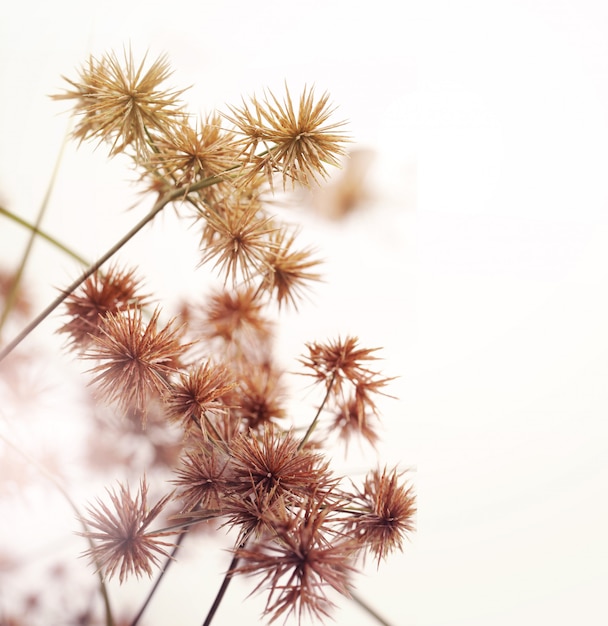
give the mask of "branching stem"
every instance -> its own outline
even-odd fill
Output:
[[[144,227],[150,222],[170,203],[187,194],[218,183],[224,178],[215,176],[207,178],[188,186],[188,189],[175,188],[161,196],[156,202],[148,214],[144,217],[102,256],[99,260],[94,263],[86,270],[56,298],[9,343],[0,351],[0,362],[14,349],[72,293],[88,278],[93,274]]]

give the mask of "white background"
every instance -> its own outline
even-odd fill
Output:
[[[608,624],[607,457],[608,359],[608,4],[589,0],[305,2],[153,2],[38,2],[4,3],[0,19],[0,199],[15,212],[33,220],[68,125],[64,105],[47,98],[64,87],[59,75],[73,76],[90,51],[97,55],[131,44],[135,52],[167,53],[175,70],[172,85],[193,85],[188,97],[194,111],[205,111],[288,82],[295,90],[307,83],[329,91],[357,144],[377,151],[370,182],[375,200],[343,223],[329,223],[301,209],[293,213],[327,261],[327,281],[298,317],[287,314],[280,344],[286,359],[300,354],[302,342],[352,332],[367,346],[383,346],[385,373],[401,377],[391,389],[400,399],[386,403],[380,459],[410,467],[419,499],[418,530],[404,551],[360,580],[360,590],[395,625],[442,626]],[[44,226],[90,259],[101,253],[143,213],[124,211],[135,198],[124,162],[107,164],[102,150],[67,148]],[[168,217],[141,234],[127,252],[140,262],[160,298],[184,292],[197,254]],[[199,624],[220,580],[205,573],[208,562],[221,569],[225,555],[204,555],[186,562],[172,602],[159,602],[156,624]],[[39,243],[28,275],[37,287],[41,306],[78,273],[73,263]],[[244,599],[246,587],[234,587],[217,617],[218,623],[254,623],[260,603]],[[4,220],[0,224],[0,261],[12,261],[26,234]],[[373,624],[347,602],[341,602],[336,624]],[[369,459],[354,461],[353,472],[366,469]],[[183,273],[184,283],[175,280],[175,262]],[[50,320],[37,334],[54,330]]]

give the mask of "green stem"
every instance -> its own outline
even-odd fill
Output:
[[[13,350],[72,293],[88,278],[93,274],[120,249],[128,242],[163,209],[168,204],[176,199],[183,198],[184,194],[194,192],[222,181],[223,177],[215,176],[207,178],[189,186],[187,190],[176,188],[166,193],[158,199],[148,214],[143,218],[126,234],[103,255],[98,261],[94,263],[86,270],[56,298],[9,343],[0,351],[0,362]]]
[[[24,251],[19,266],[16,271],[10,288],[5,301],[5,305],[0,316],[0,336],[7,318],[15,302],[19,288],[25,269],[28,260],[29,260],[37,232],[38,228],[41,223],[48,206],[53,188],[57,177],[64,150],[67,144],[68,134],[66,133],[58,155],[41,204],[36,217],[34,227],[31,231]]]
[[[302,450],[308,441],[315,429],[322,411],[329,398],[337,373],[338,372],[334,371],[330,380],[327,386],[326,392],[321,404],[318,409],[314,417],[303,438],[298,447],[298,450]]]
[[[365,601],[357,594],[351,591],[350,595],[352,600],[354,601],[380,624],[383,626],[390,626],[392,625],[383,618]]]
[[[57,478],[45,467],[13,443],[0,433],[0,439],[13,450],[23,457],[56,487],[59,492],[65,499],[74,512],[82,527],[84,535],[87,537],[90,548],[94,550],[94,545],[91,538],[87,536],[89,530],[77,506],[65,488]],[[104,603],[106,618],[106,626],[115,626],[108,593],[100,568],[96,565],[100,591]]]
[[[25,220],[4,207],[0,206],[0,215],[3,215],[11,220],[35,233],[37,236],[46,241],[72,258],[83,265],[87,266],[90,263],[67,246],[33,224]]]

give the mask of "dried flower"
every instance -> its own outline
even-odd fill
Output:
[[[206,514],[215,511],[220,512],[223,508],[227,487],[227,473],[228,457],[218,446],[208,441],[202,441],[195,447],[185,452],[180,467],[176,470],[177,478],[172,481],[179,489],[178,497],[182,502],[182,512],[188,513],[200,509]]]
[[[416,500],[411,487],[401,483],[399,480],[403,474],[395,468],[389,472],[385,467],[382,471],[376,470],[369,473],[365,480],[363,487],[355,496],[353,503],[361,508],[361,512],[352,520],[352,529],[362,544],[366,546],[375,556],[379,562],[394,550],[402,550],[403,540],[414,528],[414,516],[416,512],[415,504]]]
[[[137,294],[141,284],[140,279],[135,276],[135,270],[121,270],[115,264],[105,272],[97,271],[85,281],[77,291],[70,294],[65,301],[66,314],[70,319],[57,331],[69,335],[72,347],[83,349],[90,345],[93,337],[99,337],[102,333],[101,328],[104,319],[108,313],[116,313],[131,307],[142,307],[148,305],[148,296]]]
[[[290,303],[297,310],[298,300],[302,297],[305,289],[309,287],[309,282],[321,280],[320,274],[309,271],[321,262],[312,258],[313,249],[295,250],[291,249],[295,242],[296,234],[283,228],[274,232],[271,238],[272,245],[268,247],[263,267],[260,290],[270,293],[274,293],[279,307],[286,303]]]
[[[261,575],[262,579],[254,591],[267,589],[268,597],[264,614],[270,616],[272,622],[284,615],[288,617],[294,613],[300,621],[307,614],[321,622],[328,616],[333,605],[327,594],[328,589],[333,589],[346,596],[350,593],[350,575],[354,570],[352,558],[356,551],[356,543],[345,537],[336,536],[332,531],[330,518],[336,507],[331,502],[313,495],[288,523],[282,522],[277,525],[275,534],[267,536],[250,548],[238,549],[236,555],[242,563],[235,569],[235,573],[251,575]]]
[[[124,51],[124,58],[122,62],[115,53],[106,54],[99,59],[90,56],[87,66],[81,68],[79,80],[64,79],[74,88],[54,97],[54,99],[75,99],[74,112],[81,118],[74,131],[74,136],[82,141],[90,138],[94,138],[111,143],[110,156],[118,154],[131,145],[138,160],[152,152],[151,138],[155,133],[183,120],[184,116],[179,98],[183,90],[163,90],[159,87],[171,74],[167,57],[161,56],[144,72],[146,58],[137,66],[130,51]]]
[[[157,325],[160,312],[157,308],[148,323],[144,322],[141,310],[130,309],[123,313],[108,314],[100,336],[93,339],[93,344],[84,357],[102,362],[90,370],[97,374],[92,381],[110,401],[116,401],[124,411],[134,408],[141,412],[144,420],[148,398],[157,395],[161,395],[167,390],[169,376],[177,370],[180,357],[187,347],[179,342],[181,330],[174,328],[172,321],[159,331]]]
[[[215,113],[200,121],[194,126],[187,123],[170,126],[165,133],[161,134],[155,142],[155,150],[150,156],[147,167],[154,175],[173,180],[176,185],[190,184],[198,180],[218,176],[233,168],[237,162],[238,153],[236,149],[233,135],[221,128],[219,115]]]
[[[279,373],[269,365],[262,364],[255,367],[244,365],[238,386],[230,397],[230,403],[235,406],[232,411],[233,416],[241,421],[248,427],[254,430],[260,430],[273,420],[285,418],[286,412],[284,401],[285,392]]]
[[[247,154],[247,162],[251,164],[250,172],[264,172],[272,185],[272,172],[281,172],[285,188],[287,180],[308,185],[328,176],[326,165],[339,166],[339,156],[346,154],[342,145],[348,141],[347,135],[337,130],[344,126],[344,122],[328,124],[328,120],[334,111],[329,105],[329,96],[326,92],[317,101],[313,89],[304,89],[300,98],[297,110],[294,106],[287,86],[283,103],[271,93],[262,102],[252,97],[249,104],[243,102],[243,107],[229,107],[232,115],[225,117],[236,126],[236,132],[242,136],[242,151]],[[264,150],[261,154],[255,154],[260,143]]]
[[[313,372],[306,374],[315,378],[317,382],[325,383],[326,387],[333,386],[338,396],[345,381],[355,384],[363,382],[369,385],[378,374],[365,366],[365,362],[376,360],[378,359],[372,354],[380,348],[367,349],[357,347],[358,337],[348,336],[344,339],[339,338],[334,341],[330,341],[324,344],[316,342],[306,344],[308,355],[299,361]]]
[[[249,361],[265,360],[268,354],[271,337],[271,322],[262,315],[263,303],[257,295],[253,287],[231,291],[225,290],[212,294],[207,300],[203,308],[200,321],[197,326],[205,340],[209,341],[220,340],[224,350],[236,357],[244,357]]]
[[[111,502],[111,507],[97,498],[97,507],[88,507],[88,517],[83,520],[85,524],[93,529],[79,534],[93,541],[94,545],[84,553],[104,576],[110,578],[118,573],[121,585],[130,573],[139,577],[143,574],[152,575],[152,567],[159,563],[159,556],[169,556],[164,547],[173,545],[159,539],[172,533],[165,532],[148,532],[148,527],[160,513],[170,498],[171,494],[165,496],[158,501],[152,509],[148,509],[147,500],[148,486],[144,477],[134,498],[131,494],[129,488],[119,483],[118,491],[107,489]]]
[[[201,265],[212,259],[216,259],[215,266],[224,275],[226,283],[230,277],[234,286],[240,274],[247,282],[255,274],[259,273],[266,262],[267,250],[274,245],[269,239],[268,235],[276,229],[271,218],[260,213],[260,209],[257,203],[243,205],[239,204],[230,207],[223,216],[216,213],[210,212],[206,215],[207,227],[203,242],[206,246],[201,261]]]
[[[236,438],[230,447],[231,459],[231,478],[233,490],[243,498],[251,496],[254,492],[267,494],[274,498],[283,497],[288,501],[306,496],[312,491],[320,491],[328,486],[331,481],[327,462],[323,461],[321,455],[313,452],[309,448],[299,449],[299,440],[291,433],[284,433],[272,424],[266,424],[262,434],[258,437],[251,431]]]
[[[179,381],[173,384],[167,392],[165,399],[167,410],[167,417],[172,421],[180,421],[185,427],[189,427],[193,422],[203,429],[202,418],[206,411],[221,412],[228,410],[222,399],[235,385],[231,373],[223,366],[205,362],[192,367],[185,373],[180,373]]]

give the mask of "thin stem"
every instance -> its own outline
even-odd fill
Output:
[[[232,571],[236,566],[239,559],[236,552],[235,553],[230,564],[227,572],[224,578],[213,603],[203,623],[203,626],[208,626],[210,625],[217,610],[224,596],[232,577]],[[240,544],[239,549],[244,547],[246,539]]]
[[[303,438],[298,447],[298,450],[302,450],[304,446],[305,446],[317,425],[320,415],[330,395],[337,373],[338,372],[334,371],[330,380],[327,386],[326,392],[321,404],[318,409],[314,417]]]
[[[101,257],[98,261],[94,263],[56,298],[10,342],[0,351],[0,362],[15,348],[43,321],[73,292],[88,278],[93,274],[120,249],[128,242],[164,208],[168,204],[184,195],[184,190],[179,187],[166,193],[158,199],[148,214],[143,218]],[[217,176],[207,178],[189,186],[186,193],[190,193],[220,182],[224,178]]]
[[[18,291],[25,269],[28,260],[29,260],[38,229],[47,210],[51,195],[58,173],[64,150],[67,144],[68,134],[66,133],[54,165],[53,171],[49,181],[42,201],[37,214],[34,227],[31,231],[24,251],[21,260],[13,278],[12,283],[6,298],[4,308],[0,315],[0,336],[5,323],[16,299]]]
[[[382,617],[365,601],[357,594],[351,591],[350,594],[352,600],[354,601],[380,624],[383,626],[390,626],[392,625]]]
[[[20,225],[32,231],[39,237],[68,255],[78,262],[86,266],[90,263],[67,246],[33,224],[13,213],[4,207],[0,206],[0,214],[10,219]]]
[[[48,469],[10,441],[5,436],[0,433],[0,439],[13,450],[23,457],[55,486],[59,492],[65,499],[74,512],[82,527],[85,537],[89,530],[84,519],[77,506],[65,488],[57,478]],[[115,626],[108,593],[100,567],[97,567],[97,573],[99,580],[99,587],[104,603],[106,619],[106,626]],[[94,545],[91,538],[87,536],[88,542],[91,549],[93,549]]]
[[[137,626],[144,612],[151,600],[165,574],[173,561],[186,535],[186,528],[178,538],[170,556],[166,560],[165,564],[155,582],[141,608],[131,623],[131,626]]]

